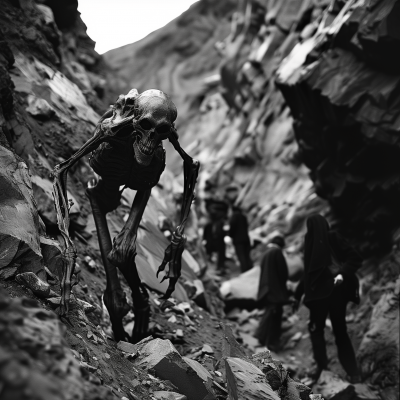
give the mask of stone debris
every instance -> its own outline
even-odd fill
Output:
[[[50,119],[54,114],[55,116],[55,111],[53,107],[50,106],[48,102],[44,99],[40,98],[38,98],[32,95],[28,95],[27,99],[29,106],[25,110],[33,116],[39,119]]]
[[[230,400],[241,400],[245,399],[250,400],[261,400],[265,399],[270,400],[280,400],[280,397],[276,394],[268,383],[263,372],[254,365],[240,358],[228,357],[225,361],[225,366],[226,370],[228,391]]]
[[[74,295],[71,295],[70,303],[76,301],[81,308],[82,306],[83,311],[87,314],[88,314],[96,310],[97,308],[93,305],[85,301],[75,297]],[[56,294],[54,295],[58,297],[54,297],[48,298],[46,300],[52,305],[55,307],[59,306],[61,302],[61,297]]]
[[[169,381],[178,388],[179,392],[187,396],[188,400],[196,400],[211,399],[216,398],[209,386],[207,386],[196,370],[183,359],[169,340],[155,339],[139,347],[139,355],[134,362],[135,366],[139,367],[148,371],[154,371],[155,376],[161,379]],[[196,363],[196,369],[202,374],[206,374]]]
[[[55,314],[42,308],[37,301],[27,298],[11,299],[0,288],[0,302],[1,306],[0,321],[0,348],[2,369],[0,369],[1,397],[7,399],[63,400],[67,398],[79,400],[86,400],[98,398],[105,400],[114,400],[111,391],[106,387],[91,383],[89,379],[94,368],[85,361],[81,362],[79,353],[70,349],[67,345],[64,338],[64,328]]]
[[[172,315],[168,320],[168,322],[173,323],[177,323],[177,319],[175,315]]]
[[[89,270],[89,271],[94,272],[98,269],[96,262],[89,256],[85,256],[84,259],[84,261],[87,266]]]
[[[211,355],[214,354],[214,350],[213,349],[210,345],[206,344],[204,344],[201,350],[203,354],[207,354]]]
[[[42,280],[35,274],[32,272],[25,272],[20,274],[16,275],[15,280],[22,285],[26,286],[28,288],[37,296],[41,298],[46,298],[59,296],[55,292],[51,290],[50,285]]]
[[[184,395],[178,393],[165,391],[156,391],[152,394],[154,394],[154,397],[158,400],[187,400],[187,397]]]

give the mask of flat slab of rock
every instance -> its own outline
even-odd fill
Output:
[[[231,328],[227,325],[223,325],[223,333],[222,350],[222,354],[223,358],[232,357],[236,357],[244,359],[248,359],[244,350],[240,344],[236,340],[233,333]]]
[[[197,375],[204,381],[207,383],[208,379],[212,379],[212,377],[209,371],[202,365],[197,361],[186,357],[182,357],[185,362],[192,368],[196,371]]]
[[[158,400],[187,400],[187,398],[186,396],[175,392],[161,391],[156,391],[153,393],[154,397]]]
[[[280,400],[280,397],[275,393],[267,382],[264,373],[254,365],[240,358],[232,357],[227,357],[225,363],[229,400]]]
[[[201,365],[188,364],[181,356],[169,340],[154,339],[139,348],[139,355],[135,362],[137,367],[152,371],[156,377],[164,380],[168,380],[178,388],[179,392],[185,395],[188,400],[211,400],[216,398],[211,390],[209,385],[203,380],[203,377],[208,378],[208,375],[205,370],[202,370]]]
[[[323,370],[314,389],[316,392],[320,393],[325,400],[349,400],[354,398],[355,392],[355,387],[350,383],[341,379],[339,376],[329,371]]]

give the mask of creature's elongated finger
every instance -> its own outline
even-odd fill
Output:
[[[164,256],[164,258],[161,264],[158,269],[156,276],[158,278],[159,273],[164,270],[166,266],[170,261],[172,257],[172,245],[170,244],[165,251]]]
[[[170,279],[174,278],[178,279],[180,277],[181,273],[182,256],[184,249],[183,245],[182,247],[177,248],[174,254],[172,260],[170,263],[170,270],[168,275]]]
[[[168,273],[166,273],[164,277],[161,279],[160,283],[164,282],[165,280],[169,279],[169,270]]]
[[[171,295],[175,289],[176,281],[177,283],[178,278],[170,278],[170,282],[167,290],[164,295],[164,296],[161,297],[161,299],[167,300]]]

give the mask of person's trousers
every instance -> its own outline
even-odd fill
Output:
[[[329,314],[337,348],[339,360],[347,374],[350,376],[355,376],[359,374],[355,353],[350,339],[347,332],[346,319],[346,311],[347,301],[343,288],[340,286],[335,288],[333,292],[328,298],[311,301],[306,304],[310,311],[310,316],[309,329],[313,352],[318,368],[327,370],[328,362],[324,332],[326,320]]]
[[[242,273],[247,271],[253,268],[253,263],[250,256],[250,252],[251,248],[250,243],[246,242],[234,242],[235,251],[239,261],[241,270]]]
[[[265,311],[261,319],[258,327],[256,333],[256,337],[259,341],[261,345],[267,346],[268,348],[272,346],[278,346],[281,334],[281,327],[283,311],[283,306],[279,304],[269,304],[265,307]]]

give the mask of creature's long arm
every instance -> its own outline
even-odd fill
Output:
[[[131,111],[125,112],[125,96],[120,96],[116,104],[105,113],[101,118],[95,129],[93,137],[86,142],[76,153],[67,160],[55,166],[53,173],[53,194],[57,216],[57,224],[64,241],[63,260],[63,276],[61,286],[61,293],[60,314],[65,315],[68,311],[71,288],[71,278],[75,267],[76,253],[76,249],[72,240],[69,235],[69,227],[70,223],[69,214],[69,206],[67,196],[67,174],[69,169],[79,160],[97,148],[102,143],[107,141],[115,135],[120,130],[132,122],[133,117]]]
[[[63,260],[63,276],[61,284],[61,295],[60,314],[65,315],[68,311],[68,307],[71,289],[71,278],[75,267],[76,255],[76,249],[72,240],[69,235],[69,227],[70,223],[69,212],[69,207],[67,196],[67,175],[69,168],[73,166],[80,159],[94,150],[105,140],[106,136],[102,131],[101,126],[101,121],[106,118],[112,115],[112,111],[108,111],[103,117],[97,126],[93,137],[86,142],[76,153],[67,160],[55,166],[53,173],[53,195],[57,216],[57,224],[64,241]]]
[[[200,166],[199,161],[192,158],[182,149],[177,138],[177,133],[169,138],[172,144],[183,160],[184,178],[184,188],[183,199],[180,217],[180,221],[178,226],[172,235],[171,243],[166,249],[163,261],[158,270],[157,275],[164,270],[167,264],[169,264],[169,270],[162,280],[170,279],[168,288],[163,298],[168,299],[174,290],[181,271],[181,259],[186,239],[184,233],[185,225],[189,215],[191,204],[195,195],[195,186],[197,179]]]

